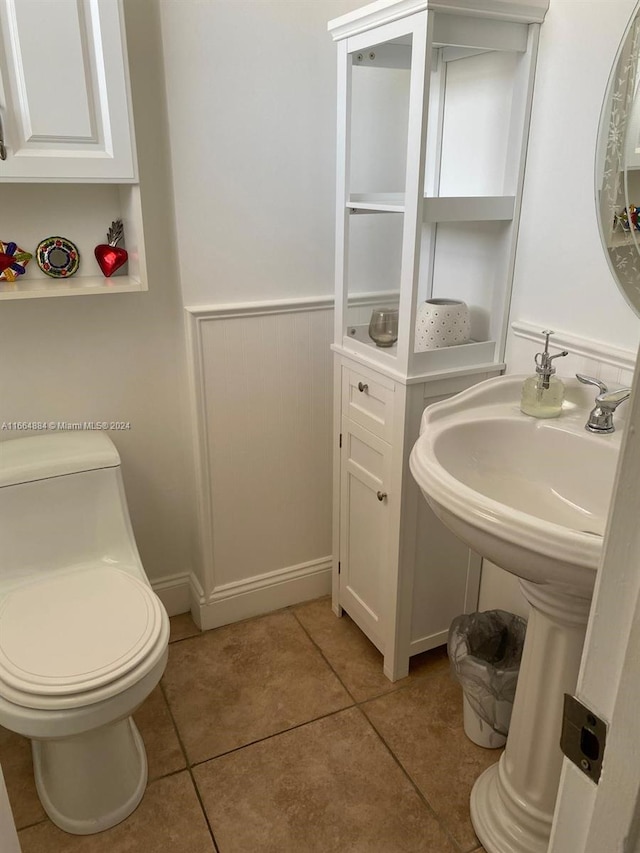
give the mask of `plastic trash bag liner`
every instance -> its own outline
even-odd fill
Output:
[[[519,616],[500,610],[494,610],[460,615],[451,622],[448,638],[448,653],[453,675],[460,683],[470,704],[479,716],[498,733],[507,735],[520,666],[527,622]]]

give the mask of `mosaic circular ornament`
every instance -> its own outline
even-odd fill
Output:
[[[47,275],[54,278],[68,278],[74,275],[79,268],[80,256],[77,246],[68,239],[54,235],[43,240],[38,245],[36,251],[36,258],[39,268]]]
[[[24,251],[14,242],[7,243],[0,241],[0,281],[5,280],[9,282],[14,282],[19,276],[24,274],[27,263],[31,260],[32,254]]]

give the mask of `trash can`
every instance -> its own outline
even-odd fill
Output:
[[[526,631],[526,621],[517,615],[500,610],[493,610],[462,615],[455,618],[451,624],[448,637],[448,653],[453,674],[460,683],[464,694],[463,706],[465,734],[475,743],[486,748],[497,748],[503,746],[508,732]]]

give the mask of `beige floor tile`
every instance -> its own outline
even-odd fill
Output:
[[[484,770],[499,759],[501,751],[484,749],[473,744],[464,734],[462,723],[462,692],[447,672],[439,672],[406,689],[375,700],[360,706],[424,795],[444,824],[465,851],[475,850],[479,844],[472,827],[469,815],[469,798],[473,783]]]
[[[358,709],[352,708],[195,767],[194,774],[220,853],[399,853],[454,853],[455,849],[429,810]]]
[[[291,613],[281,611],[261,618],[223,627],[173,645],[170,650],[168,666],[163,681],[168,702],[190,761],[199,762],[348,706],[352,700]]]
[[[193,621],[190,613],[185,613],[174,616],[170,618],[170,643],[201,634],[200,630]]]
[[[144,741],[148,764],[148,777],[150,781],[186,767],[186,760],[183,754],[168,707],[161,690],[158,685],[145,702],[133,716]]]
[[[189,774],[185,772],[151,782],[139,807],[127,820],[110,830],[91,836],[74,836],[63,832],[48,821],[20,832],[19,839],[23,853],[165,853],[212,853],[215,849],[203,815]]]
[[[445,647],[411,657],[409,676],[394,683],[388,680],[383,672],[383,656],[346,613],[340,618],[336,617],[331,608],[330,598],[325,598],[291,608],[296,616],[324,655],[356,701],[360,702],[385,693],[391,692],[432,671],[449,667]]]
[[[15,822],[18,829],[31,825],[43,819],[45,814],[38,798],[34,782],[30,743],[28,739],[0,727],[0,763],[5,780]]]

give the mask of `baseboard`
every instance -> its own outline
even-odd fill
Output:
[[[151,586],[162,602],[170,617],[190,611],[191,607],[191,586],[189,573],[183,573],[170,576],[166,576],[157,580],[151,582]]]
[[[266,613],[288,606],[330,594],[332,563],[331,556],[245,579],[216,588],[206,601],[199,603],[199,613],[194,617],[203,631]]]

